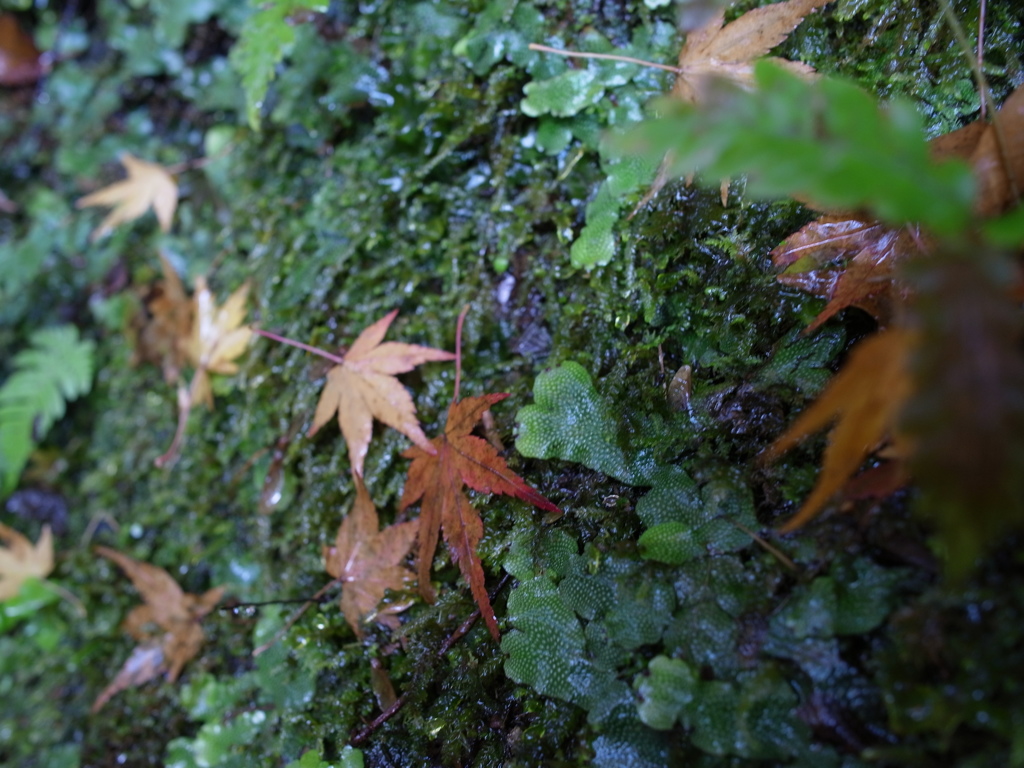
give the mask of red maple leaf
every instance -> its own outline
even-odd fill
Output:
[[[401,455],[413,460],[400,504],[401,511],[421,500],[418,555],[418,578],[421,595],[431,603],[435,597],[430,578],[433,555],[441,534],[467,582],[491,634],[497,640],[500,636],[485,584],[484,572],[476,550],[483,533],[483,521],[462,490],[463,485],[483,493],[496,493],[517,497],[545,511],[562,514],[559,508],[523,481],[488,442],[470,433],[486,411],[493,405],[508,397],[508,393],[495,393],[458,400],[458,374],[455,387],[456,398],[451,404],[444,433],[430,441],[437,454],[432,454],[415,445]],[[461,316],[457,336],[461,336]]]

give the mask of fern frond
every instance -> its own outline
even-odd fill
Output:
[[[30,346],[13,357],[14,370],[0,389],[0,493],[5,494],[14,486],[35,444],[65,412],[67,402],[87,393],[92,386],[94,342],[80,339],[76,328],[71,324],[38,330],[30,338]]]

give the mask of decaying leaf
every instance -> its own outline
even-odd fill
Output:
[[[724,10],[720,10],[703,26],[689,33],[678,60],[678,75],[672,90],[673,95],[687,102],[699,103],[705,100],[709,86],[714,78],[724,78],[748,89],[754,87],[753,62],[783,42],[810,12],[827,4],[831,0],[788,0],[753,9],[723,27]],[[773,62],[791,72],[805,77],[813,74],[814,70],[808,65],[779,58],[770,58]]]
[[[785,271],[778,276],[778,281],[828,299],[828,304],[805,330],[810,333],[845,307],[858,307],[873,315],[883,327],[889,323],[894,307],[905,298],[905,291],[898,279],[894,267],[923,247],[923,236],[909,227],[895,228],[854,215],[828,214],[801,228],[771,252],[775,265],[781,267],[800,266],[798,262],[808,259],[816,267],[805,271]]]
[[[782,526],[783,533],[795,530],[817,515],[833,495],[846,484],[867,457],[888,436],[892,436],[896,422],[913,390],[909,359],[915,340],[913,332],[898,327],[879,333],[863,341],[851,352],[845,365],[833,378],[820,396],[761,456],[764,461],[771,462],[811,435],[835,421],[829,437],[817,483],[796,516]]]
[[[415,579],[415,574],[401,563],[408,553],[417,535],[418,523],[410,521],[391,525],[380,531],[377,512],[360,476],[355,474],[356,499],[352,509],[339,527],[334,546],[323,548],[324,567],[330,575],[343,584],[340,604],[347,621],[357,636],[363,638],[362,622],[372,616],[389,627],[397,626],[396,613],[408,607],[408,603],[395,604],[384,611],[376,610],[387,590],[400,591]]]
[[[224,592],[223,587],[214,588],[201,595],[186,594],[173,578],[163,569],[134,559],[107,547],[97,546],[94,551],[116,563],[129,577],[145,602],[131,611],[123,623],[124,630],[140,643],[113,681],[99,694],[92,707],[94,713],[121,690],[144,683],[165,672],[169,682],[175,681],[186,663],[197,655],[202,646],[204,635],[200,622],[219,602]]]
[[[430,582],[430,573],[435,549],[441,532],[471,591],[492,636],[498,640],[499,633],[485,584],[483,569],[476,551],[483,532],[483,525],[479,515],[461,489],[463,485],[483,493],[498,493],[517,497],[543,510],[560,514],[559,508],[529,486],[507,466],[506,462],[486,440],[470,434],[486,410],[509,395],[502,393],[495,393],[453,402],[449,409],[445,433],[434,439],[430,452],[416,445],[402,454],[413,460],[400,504],[402,510],[422,499],[419,524],[418,577],[421,595],[433,602],[434,592]]]
[[[404,373],[425,362],[453,360],[455,356],[448,352],[418,345],[381,341],[399,311],[395,310],[362,331],[339,364],[329,371],[325,387],[318,403],[309,435],[313,435],[337,413],[338,422],[347,445],[353,473],[362,477],[365,457],[369,446],[374,418],[401,432],[428,453],[434,451],[415,417],[416,410],[410,395],[394,375]]]
[[[46,71],[39,52],[32,39],[20,26],[16,18],[11,14],[0,14],[0,86],[14,86],[29,85],[38,81]]]
[[[52,572],[54,565],[53,543],[51,530],[48,525],[43,527],[39,538],[34,546],[23,534],[0,523],[0,540],[7,545],[0,548],[0,601],[6,600],[17,595],[23,583],[30,578],[44,578]]]
[[[777,277],[780,282],[826,298],[828,303],[806,330],[811,331],[844,308],[854,306],[869,312],[884,326],[890,321],[893,307],[907,300],[907,291],[900,281],[898,268],[912,256],[926,254],[934,249],[934,241],[911,223],[897,228],[855,213],[833,211],[810,223],[789,237],[771,252],[775,265],[787,269]],[[971,163],[978,186],[974,211],[981,218],[991,217],[1003,212],[1019,199],[1020,179],[1024,181],[1024,88],[1020,88],[1007,99],[991,124],[976,122],[930,141],[930,154],[935,160],[960,158]],[[809,269],[801,269],[801,262],[814,265]]]
[[[176,271],[162,251],[160,255],[163,278],[150,288],[143,300],[143,307],[138,316],[132,323],[134,342],[133,364],[148,362],[161,366],[166,382],[173,384],[179,380],[181,368],[185,362],[193,324],[194,303],[187,293]]]
[[[170,230],[178,199],[178,186],[170,172],[163,166],[138,159],[125,152],[120,159],[128,174],[128,178],[108,186],[79,199],[75,205],[79,208],[98,206],[112,206],[113,209],[93,232],[90,239],[94,241],[109,233],[120,224],[132,221],[142,216],[150,207],[154,210],[162,230],[166,232]]]

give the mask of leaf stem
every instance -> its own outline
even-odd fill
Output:
[[[579,52],[560,49],[539,44],[532,43],[527,47],[531,50],[559,55],[564,57],[590,59],[606,60],[637,64],[642,66],[664,70],[677,75],[680,71],[678,67],[648,61],[636,58],[614,54],[593,53]]]
[[[456,349],[455,353],[456,357],[456,375],[454,387],[453,404],[459,401],[461,377],[461,361],[462,331],[465,317],[469,310],[469,304],[465,304],[458,317],[456,333]]]
[[[344,358],[330,353],[316,347],[299,342],[258,328],[252,327],[252,331],[257,334],[278,342],[292,346],[322,357],[340,365],[344,363]]]
[[[341,583],[341,579],[333,579],[306,601],[302,607],[294,613],[274,635],[270,640],[253,650],[252,656],[256,657],[260,655],[276,644],[313,604],[319,603],[328,590],[334,586]]]

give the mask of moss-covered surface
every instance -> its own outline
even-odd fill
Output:
[[[632,221],[624,218],[644,190],[651,170],[601,163],[600,131],[640,118],[643,102],[669,85],[664,72],[611,64],[579,66],[525,49],[530,41],[672,61],[680,44],[672,8],[637,2],[339,2],[295,30],[296,40],[262,107],[262,130],[252,131],[228,53],[250,10],[233,0],[169,3],[102,1],[80,5],[41,2],[19,14],[45,44],[59,36],[63,59],[38,87],[0,91],[1,189],[23,209],[0,218],[0,345],[17,350],[32,328],[72,321],[98,344],[94,390],[49,434],[2,517],[34,538],[44,521],[60,524],[55,581],[78,596],[89,614],[35,592],[0,627],[0,762],[10,766],[287,765],[311,750],[332,765],[747,765],[1024,765],[1024,574],[1010,539],[964,585],[945,586],[905,494],[830,516],[781,541],[769,533],[812,486],[820,442],[765,470],[753,460],[824,381],[867,322],[854,312],[808,339],[798,335],[819,304],[775,285],[766,253],[809,215],[795,203],[718,202],[718,192],[670,185]],[[567,513],[555,521],[513,499],[477,497],[486,532],[479,551],[491,588],[512,574],[493,602],[505,637],[499,646],[480,625],[441,653],[475,606],[442,547],[433,566],[440,600],[411,607],[397,636],[377,626],[359,643],[332,601],[313,608],[266,654],[250,655],[286,621],[292,605],[217,610],[203,622],[209,640],[177,685],[151,684],[119,694],[96,716],[87,710],[132,648],[118,625],[138,598],[121,573],[87,546],[99,541],[166,568],[192,593],[223,583],[238,602],[310,596],[326,582],[319,555],[355,495],[341,438],[332,426],[305,438],[325,370],[305,352],[259,340],[243,358],[238,376],[215,379],[216,410],[193,414],[182,459],[168,472],[152,466],[174,433],[175,395],[154,366],[131,367],[125,287],[156,280],[160,247],[187,276],[206,274],[221,297],[247,278],[254,282],[254,317],[264,327],[325,348],[340,347],[393,307],[402,310],[388,337],[452,350],[458,311],[467,303],[462,394],[512,393],[493,413],[504,444],[512,446],[510,465]],[[978,111],[968,72],[935,4],[850,0],[807,20],[781,51],[885,95],[905,94],[921,106],[933,133],[953,128]],[[161,235],[150,218],[89,244],[97,214],[72,208],[85,189],[116,179],[121,150],[167,165],[214,154],[209,165],[180,175],[183,197],[172,234]],[[989,4],[987,67],[997,99],[1021,81],[1021,23],[1008,4]],[[407,465],[402,436],[378,426],[367,460],[367,484],[384,520],[392,519]],[[431,363],[404,377],[428,435],[440,428],[455,380],[452,365]],[[406,706],[352,751],[348,741],[378,714],[371,661],[385,669]],[[680,366],[694,367],[688,404],[665,393]],[[259,498],[268,470],[280,471],[280,498]],[[955,4],[970,33],[977,25],[976,3]],[[795,569],[751,538],[758,531],[795,563]]]

